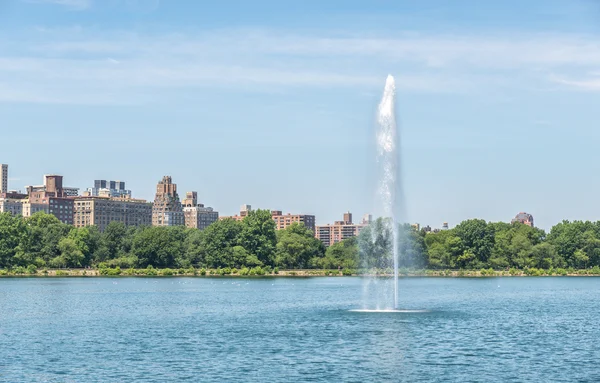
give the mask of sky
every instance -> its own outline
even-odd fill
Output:
[[[293,213],[315,214],[318,225],[335,221],[348,209],[359,220],[364,213],[376,213],[375,115],[387,74],[395,75],[401,139],[402,186],[408,221],[439,228],[444,221],[453,226],[469,217],[492,221],[510,221],[520,210],[533,214],[537,226],[547,229],[564,219],[600,220],[598,151],[600,111],[600,0],[532,0],[524,1],[434,0],[408,1],[392,0],[306,0],[301,2],[226,0],[216,2],[168,0],[0,0],[0,163],[8,163],[11,190],[42,183],[44,174],[63,174],[66,186],[91,187],[94,179],[124,180],[135,197],[153,200],[156,184],[164,175],[171,175],[180,192],[197,191],[201,202],[227,216],[238,212],[241,204]]]

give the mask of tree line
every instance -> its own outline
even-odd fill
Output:
[[[288,269],[387,269],[393,266],[393,248],[397,245],[400,268],[441,269],[575,268],[579,269],[600,266],[600,222],[564,221],[552,227],[549,233],[520,223],[487,222],[480,219],[465,220],[453,229],[432,233],[414,230],[409,224],[396,225],[395,235],[391,221],[380,218],[362,230],[358,237],[348,239],[325,248],[309,229],[300,224],[294,224],[283,230],[276,230],[269,210],[254,210],[240,222],[230,219],[216,221],[203,231],[181,227],[127,227],[119,222],[111,222],[103,233],[93,226],[78,228],[61,223],[55,216],[39,212],[27,218],[0,212],[0,268],[8,269],[16,267],[55,268],[107,267],[136,268],[247,268],[260,267]]]

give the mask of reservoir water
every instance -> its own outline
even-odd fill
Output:
[[[424,312],[375,313],[350,311],[361,307],[362,282],[361,278],[326,278],[6,278],[0,279],[0,382],[309,382],[496,382],[600,381],[600,279],[592,277],[514,278],[404,278],[399,281],[401,292],[399,308],[428,310]]]

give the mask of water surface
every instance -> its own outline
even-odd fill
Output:
[[[0,382],[164,382],[168,381],[211,382],[342,382],[394,382],[600,381],[600,279],[591,277],[571,278],[480,278],[474,279],[412,278],[400,280],[400,308],[427,310],[421,313],[373,313],[348,311],[363,308],[361,278],[47,278],[0,278]]]

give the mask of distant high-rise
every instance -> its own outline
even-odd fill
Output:
[[[63,176],[59,175],[45,175],[44,180],[44,185],[40,186],[27,186],[27,200],[23,201],[22,216],[29,217],[37,212],[42,211],[56,216],[61,222],[72,225],[74,216],[72,193],[76,192],[79,189],[73,188],[63,188]]]
[[[442,230],[448,230],[449,228],[448,222],[443,222],[442,226]]]
[[[323,242],[323,244],[327,247],[339,242],[345,239],[357,236],[363,228],[367,226],[367,224],[352,224],[352,216],[350,212],[346,212],[343,217],[343,221],[335,221],[334,224],[320,225],[315,227],[315,237]]]
[[[152,204],[144,200],[134,199],[127,197],[80,196],[74,198],[74,226],[81,227],[95,225],[100,231],[104,231],[109,224],[114,221],[123,223],[126,226],[150,226],[152,223]]]
[[[0,194],[9,192],[8,191],[8,165],[6,164],[0,164],[0,174],[1,172],[0,179]]]
[[[131,191],[126,189],[125,182],[120,181],[98,180],[94,180],[94,188],[88,188],[87,191],[89,196],[95,196],[110,197],[121,198],[119,197],[127,198],[131,198]]]
[[[348,211],[343,215],[343,220],[345,224],[352,224],[353,222],[352,218],[352,214]]]
[[[527,225],[531,227],[534,227],[534,220],[532,215],[528,213],[524,212],[520,212],[512,219],[511,223],[519,222],[523,224]]]
[[[219,220],[219,213],[210,207],[206,207],[202,204],[198,204],[197,191],[186,192],[186,197],[183,201],[183,208],[185,223],[186,227],[200,229],[198,230],[203,230],[214,222]]]
[[[282,211],[276,210],[271,211],[272,217],[276,224],[276,229],[281,230],[285,229],[290,226],[294,223],[298,223],[303,225],[314,233],[315,231],[315,215],[299,214],[290,214],[290,213],[283,215]]]
[[[169,176],[164,176],[157,186],[155,198],[153,206],[152,217],[152,226],[177,226],[185,224],[184,216],[181,203],[177,191],[177,185],[172,182],[172,178]]]

